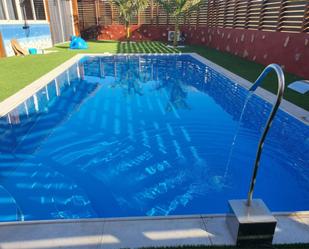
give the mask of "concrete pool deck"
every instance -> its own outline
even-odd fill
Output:
[[[150,217],[115,219],[96,219],[76,220],[20,222],[4,223],[0,223],[0,249],[41,249],[66,248],[85,249],[104,248],[108,249],[129,248],[152,247],[188,245],[235,245],[227,228],[224,215],[195,215],[193,216],[182,216],[160,217],[148,218]],[[278,222],[274,238],[274,244],[299,243],[309,243],[309,212],[303,212],[299,213],[274,213]]]

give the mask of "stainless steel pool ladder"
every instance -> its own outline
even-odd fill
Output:
[[[252,86],[249,90],[250,92],[254,92],[261,84],[267,75],[273,70],[274,70],[277,76],[278,80],[278,88],[277,93],[276,100],[271,111],[260,139],[259,142],[254,165],[254,168],[251,180],[250,187],[248,194],[247,205],[250,206],[252,201],[255,184],[261,156],[265,140],[272,123],[283,97],[285,86],[285,79],[284,74],[280,66],[276,64],[269,64],[271,65],[267,66]]]

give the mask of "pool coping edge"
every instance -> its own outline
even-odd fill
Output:
[[[233,246],[235,243],[225,220],[227,214],[202,214],[200,215],[183,215],[171,216],[149,217],[113,218],[98,218],[84,219],[37,221],[27,221],[0,223],[0,229],[6,230],[6,235],[10,238],[15,236],[17,240],[21,232],[26,234],[26,238],[34,241],[42,236],[48,235],[45,240],[48,244],[48,239],[54,237],[49,235],[53,230],[57,234],[65,235],[70,227],[69,237],[73,244],[78,242],[79,237],[87,238],[88,231],[94,227],[101,227],[102,229],[95,237],[99,237],[98,244],[98,248],[104,248],[104,237],[106,238],[126,234],[121,238],[127,240],[121,243],[124,247],[117,244],[112,247],[108,246],[109,249],[128,248],[139,248],[150,247],[142,237],[148,231],[158,231],[163,235],[166,231],[168,237],[173,232],[179,230],[186,239],[180,240],[175,244],[171,245],[168,239],[163,242],[157,241],[153,243],[151,247],[173,247],[195,245],[208,245],[216,246],[229,245]],[[293,213],[283,212],[277,212],[273,213],[278,223],[275,233],[273,244],[288,244],[309,243],[309,236],[305,235],[309,232],[309,212],[302,212]],[[23,244],[23,240],[17,242],[13,239],[13,244]],[[203,232],[203,239],[202,244],[198,236]],[[198,229],[197,234],[191,231]],[[18,226],[18,231],[16,236],[16,230]],[[133,243],[136,246],[129,246]],[[75,235],[77,240],[74,242]],[[57,242],[52,238],[53,242]]]
[[[67,223],[91,222],[100,222],[104,221],[109,222],[132,221],[159,220],[164,220],[168,219],[173,220],[181,220],[199,218],[222,218],[226,217],[229,213],[222,213],[218,214],[214,213],[215,214],[203,214],[181,215],[155,216],[142,216],[122,217],[100,218],[90,218],[68,219],[64,219],[42,220],[36,220],[18,221],[14,221],[0,222],[0,226],[13,225],[41,224]],[[297,211],[295,212],[271,212],[275,216],[286,216],[305,217],[309,217],[309,211]]]

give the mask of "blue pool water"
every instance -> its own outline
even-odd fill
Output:
[[[54,80],[0,120],[0,220],[26,220],[159,215],[222,213],[227,211],[227,201],[231,199],[246,198],[259,136],[269,113],[270,105],[255,95],[250,99],[232,151],[230,163],[227,164],[242,107],[248,92],[238,84],[188,55],[162,56],[131,56],[86,57]],[[256,187],[255,198],[262,198],[272,211],[309,210],[309,127],[284,112],[279,111],[265,145]]]

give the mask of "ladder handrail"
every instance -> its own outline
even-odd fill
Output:
[[[249,90],[250,92],[254,92],[261,84],[266,76],[268,75],[270,71],[274,70],[276,72],[278,80],[278,87],[276,100],[275,104],[274,104],[260,139],[259,142],[255,160],[253,173],[252,176],[249,190],[248,194],[247,205],[250,206],[252,201],[253,194],[256,181],[257,174],[259,166],[261,155],[263,148],[264,142],[271,126],[276,113],[283,98],[283,96],[285,88],[285,77],[282,69],[279,65],[275,64],[269,64],[271,65],[267,66]]]

